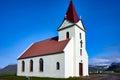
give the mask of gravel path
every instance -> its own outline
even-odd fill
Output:
[[[102,74],[98,76],[102,76],[96,79],[91,79],[94,80],[120,80],[120,76],[117,76],[105,74]]]

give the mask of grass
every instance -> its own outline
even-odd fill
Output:
[[[20,77],[13,75],[0,75],[0,79],[13,80],[26,80],[26,78],[21,76]]]
[[[63,78],[49,78],[45,77],[47,78],[39,77],[30,77],[30,79],[29,80],[89,80],[98,79],[96,78],[103,77],[99,75],[101,74],[90,74],[90,76],[82,77],[75,77],[65,78],[67,79]],[[13,75],[0,75],[0,79],[11,80],[27,80],[26,77]],[[111,75],[120,76],[120,74],[108,74]]]
[[[73,77],[69,78],[65,78],[67,79],[61,78],[47,78],[33,77],[29,77],[31,78],[29,80],[79,80],[83,80],[83,79],[79,77],[75,77],[71,78]],[[13,75],[0,75],[0,79],[11,80],[27,80],[26,77]]]
[[[39,77],[30,77],[30,79],[29,80],[87,80],[91,80],[99,77],[101,76],[97,76],[93,75],[91,76],[87,77],[89,76],[83,77],[75,77],[65,78],[67,79],[63,78],[49,78],[45,77],[47,78]],[[0,79],[11,80],[27,80],[26,77],[13,75],[0,75]]]

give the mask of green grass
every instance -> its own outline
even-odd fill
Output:
[[[46,78],[34,77],[30,77],[30,80],[83,80],[83,79],[79,77],[75,77],[71,78],[73,77],[65,79],[63,78]],[[0,75],[0,79],[15,80],[27,80],[26,77],[13,75]]]
[[[88,77],[75,77],[65,78],[67,79],[63,78],[50,78],[36,77],[30,77],[30,79],[28,80],[91,80],[98,77],[99,76],[90,76]],[[13,75],[0,75],[0,79],[14,80],[27,80],[26,77]]]
[[[0,75],[0,79],[4,79],[11,80],[26,80],[26,78],[21,76],[20,77],[13,75]]]
[[[65,78],[67,79],[63,78],[49,78],[45,77],[47,78],[39,77],[30,77],[30,79],[28,80],[91,80],[96,79],[100,77],[103,77],[99,74],[90,74],[89,78],[88,76],[84,77],[75,77]],[[0,75],[0,79],[11,80],[27,80],[26,77],[13,75]],[[120,76],[120,74],[108,74],[111,75]]]

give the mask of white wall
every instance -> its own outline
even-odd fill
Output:
[[[65,57],[65,62],[66,64],[69,63],[68,61],[72,62],[71,61],[70,59],[71,57],[69,53],[72,52],[70,49],[70,48],[73,49],[73,56],[72,55],[74,67],[73,70],[73,75],[75,76],[79,76],[79,63],[83,63],[83,76],[89,75],[88,74],[88,56],[86,50],[86,44],[85,35],[85,31],[82,23],[81,20],[73,26],[68,28],[66,28],[62,30],[59,31],[59,41],[67,39],[66,38],[66,33],[69,32],[70,39],[71,38],[73,38],[73,45],[72,43],[68,46],[70,47],[66,49]],[[59,27],[61,28],[66,26],[65,25],[68,26],[68,25],[69,24],[70,27],[70,24],[72,25],[74,24],[71,24],[71,23],[66,24],[64,23],[64,26]],[[66,69],[68,68],[65,68],[66,74],[65,72],[66,76],[69,74],[66,73],[69,73],[70,76],[71,75],[70,72],[66,72],[68,71]],[[82,39],[83,44],[82,49],[80,46],[80,42]],[[82,57],[80,54],[80,50],[81,48],[82,50]],[[80,40],[80,32],[82,37]],[[69,56],[67,55],[66,54],[69,54]],[[70,46],[74,45],[73,46],[73,47]],[[67,66],[68,65],[64,66],[67,67]],[[66,51],[69,50],[71,51]],[[72,72],[71,69],[70,71]],[[69,59],[66,59],[67,58]]]
[[[60,27],[59,26],[59,30],[65,28],[74,24],[74,23],[71,22],[67,20],[64,20]]]
[[[64,58],[64,53],[60,53],[60,54],[49,55],[37,57],[25,59],[22,59],[18,60],[18,66],[17,70],[18,68],[17,72],[18,70],[17,75],[20,76],[30,76],[45,77],[51,77],[60,78],[64,78],[64,65],[65,67]],[[44,71],[42,72],[39,71],[39,59],[42,58],[44,62]],[[33,68],[33,72],[28,71],[31,69],[29,67],[30,63],[29,65],[30,60],[33,60],[33,66],[34,64]],[[22,72],[21,67],[21,62],[24,61],[25,61],[25,72]],[[56,70],[56,63],[59,62],[60,64],[60,70]]]
[[[74,48],[73,44],[74,46],[74,39],[72,38],[67,45],[64,50],[65,52],[65,78],[72,77],[74,76],[74,64],[75,66],[74,61],[74,56],[73,58],[74,54],[74,51],[73,46]]]
[[[77,24],[79,27],[75,27],[75,49],[76,63],[76,71],[75,69],[76,73],[76,76],[79,76],[79,63],[83,63],[83,76],[87,76],[88,74],[88,56],[86,50],[86,44],[85,35],[85,31],[81,30],[84,29],[82,24],[80,20]],[[80,44],[81,45],[80,41],[82,40],[83,44],[82,43],[82,48],[81,48]],[[80,49],[82,49],[82,57],[80,54]],[[81,32],[81,36],[82,36],[80,40],[80,34]],[[78,28],[80,27],[83,29]]]
[[[69,37],[71,38],[75,36],[75,32],[74,27],[69,27],[71,28],[68,28],[61,30],[57,33],[59,33],[59,41],[66,40],[66,33],[69,32]]]

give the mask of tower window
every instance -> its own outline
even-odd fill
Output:
[[[25,70],[25,63],[26,62],[22,61],[22,72],[26,71]]]
[[[59,70],[60,70],[60,63],[58,61],[56,64],[56,69]]]
[[[80,36],[79,34],[80,38],[80,40],[82,36],[80,32]]]
[[[43,69],[44,65],[43,67],[44,62],[43,64],[43,59],[41,58],[39,62],[39,68],[40,72],[43,72]]]
[[[82,40],[80,41],[81,49],[83,47],[83,43]]]
[[[80,56],[82,56],[82,49],[80,49]]]
[[[66,33],[66,38],[69,39],[69,32]]]
[[[30,72],[33,72],[33,60],[30,60]]]

